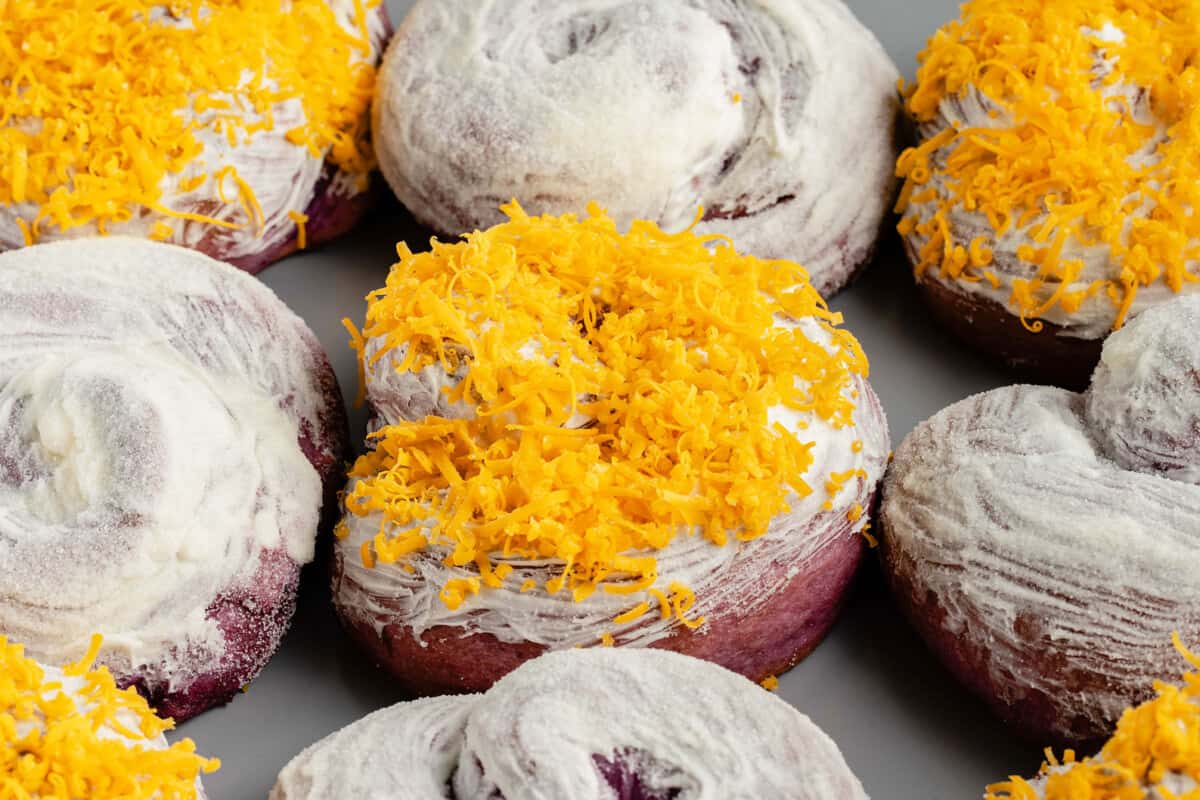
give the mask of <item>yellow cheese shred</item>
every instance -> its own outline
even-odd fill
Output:
[[[767,418],[773,406],[809,413],[838,428],[854,425],[853,381],[868,370],[866,357],[796,264],[738,254],[725,238],[665,233],[650,222],[635,221],[626,235],[594,204],[585,218],[527,215],[515,201],[503,209],[509,221],[455,243],[433,242],[431,252],[415,254],[402,245],[385,287],[371,294],[363,332],[347,322],[361,360],[367,339],[384,342],[375,358],[396,351],[399,372],[466,368],[460,383],[448,390],[448,400],[474,408],[473,419],[430,418],[388,426],[373,436],[373,449],[356,462],[345,504],[350,514],[383,516],[367,565],[440,547],[447,564],[486,575],[493,558],[546,560],[562,565],[542,588],[553,595],[566,589],[580,603],[597,590],[630,597],[630,606],[613,622],[630,625],[660,615],[692,629],[703,625],[692,589],[676,581],[660,586],[655,553],[683,536],[702,536],[714,547],[748,540],[765,533],[770,520],[788,508],[788,497],[812,494],[804,477],[813,463],[812,446]],[[442,588],[442,601],[456,609],[486,587],[458,577]],[[820,336],[780,323],[781,319],[810,319]],[[858,473],[829,476],[840,487]]]
[[[0,205],[15,206],[28,242],[49,226],[64,231],[86,225],[104,228],[149,213],[156,238],[162,238],[160,223],[174,217],[221,225],[213,217],[166,208],[164,190],[174,179],[182,192],[195,192],[208,184],[213,206],[224,192],[218,176],[182,178],[183,171],[203,153],[202,132],[218,133],[234,146],[275,127],[273,110],[282,102],[297,101],[305,111],[305,125],[286,132],[287,140],[363,179],[375,165],[366,123],[375,74],[366,27],[368,14],[382,0],[356,0],[354,33],[341,25],[327,0],[1,0],[0,5]],[[233,174],[246,225],[262,227],[262,212],[251,186]]]
[[[217,770],[220,762],[198,756],[190,739],[178,742],[165,749],[151,749],[148,743],[173,726],[170,720],[159,719],[134,689],[119,690],[107,668],[90,669],[100,645],[99,636],[93,638],[91,650],[81,662],[64,668],[65,676],[84,682],[78,693],[66,693],[61,682],[48,680],[43,667],[24,655],[23,647],[0,636],[0,800],[35,800],[40,797],[67,800],[123,800],[127,798],[154,798],[158,800],[190,800],[197,797],[197,776]]]
[[[1200,671],[1184,675],[1182,686],[1156,682],[1157,698],[1142,705],[1125,711],[1114,734],[1097,757],[1078,761],[1073,751],[1066,751],[1061,762],[1049,751],[1040,777],[1045,779],[1045,788],[1041,793],[1027,780],[1017,777],[987,787],[986,800],[1143,800],[1152,796],[1164,800],[1192,800],[1200,795],[1200,789],[1177,796],[1160,784],[1170,775],[1182,776],[1200,783]],[[1188,651],[1176,634],[1174,641],[1176,648],[1199,671],[1200,657]],[[1148,794],[1146,789],[1156,789],[1156,793]]]
[[[1058,309],[1069,316],[1095,295],[1107,298],[1116,309],[1115,328],[1122,326],[1140,287],[1163,284],[1177,293],[1200,276],[1200,179],[1200,0],[972,0],[963,5],[961,17],[938,30],[920,56],[916,83],[907,88],[907,109],[920,124],[933,124],[947,102],[965,101],[976,91],[994,121],[976,127],[950,126],[900,156],[896,171],[905,181],[897,209],[903,216],[898,229],[919,243],[915,269],[918,277],[933,269],[942,278],[997,285],[991,252],[976,231],[956,230],[948,217],[957,207],[985,218],[993,236],[1017,235],[1030,241],[1015,254],[1028,276],[1013,279],[1009,304],[1026,322]],[[1082,280],[1083,261],[1067,253],[1098,246],[1112,266],[1110,274],[1089,283]],[[1030,331],[1042,330],[1039,322],[1027,322]]]

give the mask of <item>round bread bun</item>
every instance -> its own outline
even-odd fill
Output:
[[[99,8],[80,0],[43,0],[33,15],[17,10],[0,17],[0,38],[23,43],[25,58],[0,62],[0,101],[6,122],[0,129],[0,251],[35,243],[108,234],[149,238],[195,249],[254,273],[295,251],[324,243],[351,229],[371,205],[370,176],[375,164],[369,133],[369,108],[377,64],[391,29],[383,3],[352,0],[172,4],[122,0]]]
[[[0,617],[0,633],[19,641],[41,662],[59,663],[82,656],[93,633],[105,636],[100,656],[122,686],[134,685],[162,713],[180,720],[229,700],[259,672],[278,645],[293,613],[301,565],[312,559],[322,505],[335,497],[345,452],[346,422],[336,379],[314,334],[269,289],[240,271],[191,250],[141,240],[112,237],[41,245],[0,254]]]
[[[1097,755],[1080,761],[1069,750],[1060,761],[1052,756],[1035,778],[1028,781],[1016,776],[987,787],[984,800],[1100,800],[1125,797],[1164,800],[1194,796],[1200,789],[1200,765],[1193,754],[1200,751],[1200,671],[1184,674],[1182,686],[1164,682],[1155,686],[1155,698],[1124,712],[1114,734]],[[1200,658],[1180,648],[1183,655],[1196,667],[1200,668]]]
[[[445,236],[491,227],[503,220],[496,207],[515,197],[533,213],[580,213],[592,200],[605,206],[623,229],[634,219],[652,219],[670,232],[687,228],[703,206],[698,232],[730,235],[741,249],[764,258],[784,258],[805,264],[818,291],[827,296],[844,286],[869,259],[894,194],[898,72],[876,39],[839,0],[754,0],[737,4],[712,0],[522,0],[501,3],[470,0],[418,0],[398,31],[380,72],[373,115],[381,171],[401,201],[422,224]]]
[[[1110,733],[1125,707],[1148,698],[1154,681],[1169,679],[1178,661],[1170,639],[1177,631],[1189,645],[1200,640],[1200,382],[1200,296],[1190,296],[1150,309],[1109,337],[1090,389],[1082,395],[1048,387],[1012,386],[969,398],[922,422],[900,447],[884,484],[880,518],[883,561],[898,603],[949,670],[1020,730],[1041,741],[1069,744],[1101,739]]]
[[[751,797],[767,800],[866,800],[865,792],[834,743],[802,713],[744,678],[702,661],[660,650],[571,650],[546,655],[522,666],[482,695],[434,698],[403,703],[370,715],[305,750],[283,769],[269,800],[334,800],[364,797],[454,797],[466,800],[501,797],[610,798],[653,800],[685,796],[697,800]]]
[[[4,789],[7,796],[23,798],[59,798],[63,800],[125,800],[131,797],[206,800],[200,776],[219,769],[219,761],[198,756],[191,739],[169,744],[163,734],[174,726],[171,720],[158,717],[143,698],[133,691],[120,691],[107,667],[91,668],[101,637],[94,637],[91,649],[81,662],[60,669],[42,665],[24,654],[24,648],[0,636],[0,712],[7,724],[0,727],[0,747],[5,753]]]
[[[962,6],[960,17],[939,29],[921,54],[916,82],[907,90],[907,109],[917,125],[919,144],[901,155],[897,171],[905,180],[898,206],[901,228],[919,285],[935,315],[964,340],[1037,381],[1080,389],[1099,359],[1102,339],[1143,311],[1200,288],[1200,219],[1186,211],[1200,200],[1194,187],[1200,183],[1200,128],[1188,120],[1200,99],[1189,69],[1200,55],[1194,16],[1170,0],[1159,0],[1134,8],[1119,0],[1047,6],[1038,0],[972,0]]]
[[[482,691],[519,664],[546,651],[603,644],[659,647],[705,658],[758,681],[786,670],[810,652],[830,628],[865,547],[862,537],[890,445],[883,411],[866,378],[866,358],[793,263],[763,261],[692,233],[668,235],[649,222],[636,222],[627,235],[596,208],[588,219],[535,217],[509,205],[510,222],[423,255],[403,252],[385,287],[372,295],[360,342],[368,400],[377,417],[369,451],[353,469],[334,557],[334,600],[347,631],[410,690],[421,694]]]

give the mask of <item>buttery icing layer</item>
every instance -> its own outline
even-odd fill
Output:
[[[337,584],[338,604],[382,633],[384,626],[400,619],[416,635],[438,626],[461,627],[465,633],[486,633],[508,643],[533,642],[557,649],[595,645],[602,634],[611,635],[616,644],[645,646],[675,634],[680,623],[675,614],[661,614],[659,601],[641,591],[618,594],[599,591],[576,603],[570,591],[547,592],[546,581],[562,571],[564,563],[555,559],[523,559],[494,553],[494,565],[507,565],[512,570],[501,586],[485,588],[453,610],[439,596],[450,581],[479,579],[475,566],[456,567],[446,564],[452,548],[440,546],[408,555],[402,563],[366,566],[359,554],[383,529],[396,536],[403,534],[377,513],[364,516],[348,514],[344,519],[347,534],[336,546],[342,571]],[[680,584],[693,590],[696,598],[687,615],[693,619],[732,614],[740,617],[753,615],[828,546],[842,537],[859,535],[868,525],[866,508],[885,467],[889,445],[886,422],[874,392],[865,380],[856,381],[846,392],[859,395],[854,425],[838,429],[810,414],[774,408],[771,418],[812,444],[813,462],[805,476],[815,492],[803,498],[788,496],[789,509],[773,518],[765,536],[718,547],[702,536],[677,536],[663,549],[655,552],[659,588]],[[444,382],[425,373],[401,375],[385,373],[386,398],[377,403],[375,390],[370,395],[374,409],[396,408],[396,397],[420,398],[421,388]],[[651,607],[647,614],[619,624],[613,620],[645,600]],[[854,474],[848,482],[830,493],[830,475]],[[414,531],[432,521],[413,522]],[[784,572],[773,569],[780,564],[791,565]]]
[[[424,223],[451,235],[500,222],[497,206],[515,197],[534,213],[580,212],[592,199],[604,205],[623,228],[636,218],[651,218],[671,232],[686,228],[701,205],[706,217],[697,230],[731,235],[746,252],[804,262],[820,292],[839,287],[871,249],[892,191],[897,71],[875,39],[838,0],[667,0],[589,0],[585,2],[429,0],[415,3],[381,69],[374,114],[380,166],[397,195]]]
[[[988,653],[989,680],[1010,694],[999,699],[1012,704],[1027,692],[1041,693],[1088,717],[1096,730],[1115,722],[1130,698],[1130,687],[1150,687],[1153,681],[1173,673],[1178,658],[1170,643],[1173,631],[1200,632],[1200,581],[1195,566],[1200,560],[1200,487],[1153,472],[1127,469],[1103,456],[1096,435],[1098,418],[1090,418],[1085,397],[1052,388],[1017,385],[962,400],[919,426],[898,449],[885,489],[881,513],[889,551],[917,589],[932,594],[946,614],[939,624],[950,634],[977,644]],[[1079,673],[1105,675],[1105,687],[1080,693],[1071,683]],[[1055,670],[1027,657],[1031,650],[1054,653]],[[1166,411],[1166,394],[1145,412]],[[1198,398],[1194,390],[1187,400],[1194,414]]]
[[[81,656],[94,632],[104,633],[103,662],[176,687],[213,666],[223,657],[223,634],[205,612],[216,597],[251,579],[266,551],[282,552],[298,564],[311,560],[322,497],[321,479],[297,442],[301,435],[319,440],[328,414],[318,375],[323,362],[311,333],[269,290],[234,269],[187,250],[140,240],[113,238],[35,246],[0,256],[0,631],[23,642],[42,661],[61,662]]]
[[[937,281],[960,293],[1000,303],[1036,330],[1041,319],[1063,327],[1062,336],[1100,339],[1132,316],[1177,294],[1197,291],[1200,233],[1188,209],[1196,205],[1194,165],[1198,148],[1196,90],[1191,74],[1197,46],[1194,34],[1200,10],[1192,0],[1157,0],[1143,4],[1115,0],[1047,6],[1035,0],[975,0],[963,6],[961,18],[942,27],[921,55],[917,83],[909,89],[908,108],[920,125],[921,144],[902,155],[897,172],[906,179],[898,208],[919,280]]]
[[[187,107],[175,110],[190,138],[191,152],[184,158],[172,153],[170,168],[153,183],[154,206],[122,202],[111,185],[114,175],[135,186],[149,179],[148,168],[133,149],[104,167],[90,163],[73,188],[84,202],[86,191],[80,187],[97,183],[103,196],[93,213],[81,206],[60,210],[53,200],[37,197],[33,187],[17,190],[17,180],[28,180],[29,170],[18,169],[23,160],[50,157],[52,153],[22,152],[6,155],[7,168],[0,168],[0,197],[9,197],[0,207],[0,250],[20,247],[34,241],[86,238],[106,234],[163,240],[236,261],[276,248],[294,236],[318,192],[346,198],[362,192],[371,163],[358,150],[369,145],[358,143],[351,97],[364,94],[357,115],[365,119],[370,86],[345,86],[326,124],[341,131],[337,142],[325,141],[311,130],[314,120],[303,98],[279,87],[269,61],[264,66],[265,79],[246,67],[237,90],[211,96],[194,91]],[[316,42],[322,36],[342,47],[353,37],[364,39],[347,50],[353,79],[378,60],[389,29],[383,5],[355,0],[323,0],[315,7],[328,7],[338,31],[323,31],[313,3],[283,13],[305,14]],[[180,16],[166,5],[151,7],[149,27],[196,29],[195,12],[202,28],[216,11],[205,1]],[[122,123],[138,133],[127,136],[129,143],[141,136],[154,140],[157,122],[129,118]],[[80,37],[95,20],[77,10],[62,14],[62,24],[76,26]],[[38,117],[12,118],[7,125],[36,132],[50,124]],[[122,35],[133,38],[147,25],[134,15]],[[104,82],[99,80],[93,87],[77,86],[76,91],[102,93]],[[54,70],[54,55],[47,53],[45,69]],[[156,66],[147,80],[160,78],[152,73],[171,70]],[[214,57],[212,53],[198,52],[192,58]],[[261,79],[265,94],[252,87]]]
[[[544,797],[607,798],[620,786],[636,786],[651,797],[864,800],[867,796],[833,742],[803,714],[747,680],[714,665],[667,651],[625,650],[571,651],[547,655],[521,666],[483,695],[415,701],[380,711],[309,748],[283,770],[271,800],[392,796],[471,800]]]

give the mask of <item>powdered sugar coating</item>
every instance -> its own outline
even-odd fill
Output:
[[[615,770],[633,777],[645,797],[736,798],[807,800],[865,800],[866,795],[833,742],[802,713],[741,677],[700,660],[657,650],[585,650],[550,654],[523,665],[484,695],[418,701],[377,712],[305,751],[282,772],[271,800],[353,797],[411,797],[480,800],[487,798],[613,798]]]
[[[230,692],[257,673],[278,644],[294,603],[298,566],[312,559],[324,483],[341,464],[345,424],[331,371],[311,331],[265,287],[237,270],[188,250],[141,240],[110,238],[38,246],[0,255],[0,632],[24,643],[31,656],[57,664],[80,658],[94,632],[105,636],[101,657],[122,683],[135,683],[153,698],[184,702],[182,717],[228,697],[189,698],[191,683],[200,681],[201,691]]]
[[[1108,338],[1087,399],[1087,417],[1104,453],[1128,469],[1160,474],[1178,481],[1200,484],[1200,336],[1200,296],[1194,295],[1149,310],[1126,326],[1120,335]]]
[[[964,681],[986,696],[1001,714],[1040,737],[1077,741],[1107,734],[1125,707],[1147,698],[1154,680],[1172,677],[1179,661],[1170,636],[1179,631],[1188,645],[1200,639],[1200,486],[1174,478],[1200,466],[1196,461],[1176,470],[1146,469],[1140,442],[1158,443],[1159,419],[1169,426],[1197,416],[1200,399],[1193,375],[1200,366],[1193,343],[1175,340],[1196,318],[1197,299],[1171,301],[1109,338],[1096,384],[1087,397],[1047,387],[1012,386],[963,400],[923,423],[902,443],[885,483],[881,518],[885,559],[893,585],[920,630]],[[1135,459],[1110,460],[1106,451],[1111,441],[1134,445]],[[1155,378],[1176,375],[1170,395]]]
[[[835,292],[868,257],[892,195],[897,71],[876,40],[839,0],[663,0],[519,0],[419,0],[399,30],[381,69],[374,112],[377,148],[382,170],[396,194],[421,222],[445,234],[456,234],[500,223],[499,205],[515,197],[532,213],[580,213],[591,199],[603,205],[622,227],[637,217],[655,220],[666,230],[681,230],[693,221],[698,205],[706,210],[698,232],[728,234],[745,252],[800,261],[821,293]]]
[[[437,596],[448,579],[478,577],[476,570],[446,564],[448,549],[436,545],[406,556],[400,564],[363,565],[361,547],[381,531],[382,514],[345,514],[346,536],[335,544],[335,601],[341,614],[384,635],[386,626],[398,623],[417,635],[441,625],[461,628],[464,636],[482,632],[510,644],[530,642],[556,649],[599,644],[601,633],[610,633],[620,645],[647,646],[678,633],[681,625],[674,616],[664,619],[656,612],[617,626],[612,619],[647,597],[596,592],[577,604],[568,591],[550,595],[543,586],[563,569],[561,561],[524,559],[492,553],[492,561],[514,568],[501,588],[485,588],[453,611]],[[780,423],[802,441],[813,441],[813,462],[804,477],[814,491],[806,497],[788,496],[790,509],[776,516],[765,535],[748,542],[733,541],[722,548],[699,536],[678,536],[664,549],[655,551],[660,588],[678,580],[697,594],[692,617],[752,616],[832,545],[859,536],[868,521],[866,513],[848,522],[852,509],[866,510],[885,467],[889,443],[886,419],[867,380],[858,377],[844,391],[855,399],[854,425],[836,429],[814,413],[799,413],[782,407],[771,409],[769,423]],[[404,356],[398,347],[368,371],[367,385],[369,402],[384,424],[423,418],[426,413],[446,412],[442,388],[458,381],[435,365],[418,374],[397,374],[384,362]],[[832,496],[825,490],[830,474],[862,470]],[[827,334],[812,319],[799,322],[809,339],[830,344]],[[380,344],[368,342],[367,363]],[[452,413],[473,413],[473,409],[455,406]],[[537,587],[520,591],[528,579]],[[774,570],[777,564],[789,565],[788,570]],[[401,533],[389,527],[388,535]]]
[[[287,141],[288,131],[306,126],[308,118],[299,98],[284,99],[262,112],[237,104],[231,109],[213,109],[194,116],[197,123],[204,124],[222,115],[237,114],[246,126],[271,119],[271,128],[233,141],[224,133],[205,126],[194,131],[203,150],[179,173],[164,175],[160,185],[163,207],[186,213],[197,214],[235,224],[236,228],[218,227],[208,222],[165,217],[149,209],[136,209],[128,221],[106,225],[106,233],[117,236],[149,237],[158,221],[172,229],[168,242],[200,251],[254,272],[296,248],[297,224],[288,213],[315,211],[333,204],[350,203],[364,188],[358,176],[343,171],[327,160],[327,153],[313,155],[306,145]],[[25,246],[25,236],[17,220],[33,225],[41,210],[35,203],[0,206],[0,251]],[[199,180],[232,167],[251,189],[262,211],[261,225],[255,223],[236,199],[237,189],[231,180],[218,190],[216,180]],[[372,50],[366,60],[377,62],[391,29],[386,11],[382,5],[367,15]],[[93,223],[62,231],[50,226],[41,227],[40,242],[91,238],[101,233]],[[327,0],[342,28],[358,37],[355,0]],[[191,26],[190,18],[177,19],[160,16],[159,23]],[[319,232],[323,219],[310,220],[313,230]],[[221,202],[218,192],[223,190],[234,202]]]

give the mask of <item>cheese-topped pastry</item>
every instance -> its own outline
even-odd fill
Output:
[[[22,647],[0,636],[0,722],[0,792],[4,797],[22,800],[124,800],[135,797],[150,800],[204,800],[201,775],[217,770],[220,762],[196,755],[194,742],[185,739],[169,746],[163,734],[174,726],[171,720],[159,718],[134,689],[120,690],[106,667],[90,668],[101,643],[98,635],[81,662],[60,669],[42,665],[25,655]]]
[[[384,288],[371,295],[360,346],[368,398],[378,418],[368,453],[353,467],[335,558],[335,602],[348,629],[409,686],[420,691],[481,690],[522,661],[547,649],[608,644],[664,647],[711,659],[758,680],[786,669],[810,651],[829,628],[860,557],[874,488],[885,467],[889,441],[883,413],[867,381],[866,356],[794,263],[744,256],[718,237],[665,233],[652,223],[637,220],[626,235],[598,208],[588,217],[532,217],[513,204],[507,223],[418,255],[403,248]]]
[[[193,0],[181,3],[141,0],[95,3],[82,0],[10,0],[0,14],[0,250],[57,239],[109,234],[139,236],[191,247],[254,272],[291,251],[331,238],[349,228],[366,209],[368,177],[375,163],[369,138],[368,111],[377,60],[390,27],[381,0]]]
[[[906,181],[898,207],[917,278],[938,313],[972,341],[1050,379],[1083,383],[1099,355],[1099,342],[1133,316],[1180,293],[1195,292],[1200,276],[1200,219],[1190,212],[1200,201],[1200,89],[1194,65],[1200,56],[1200,8],[1194,0],[1073,0],[1048,4],[1035,0],[973,0],[963,5],[961,17],[938,30],[921,56],[916,83],[908,90],[907,107],[919,125],[921,144],[902,155],[897,170]]]

